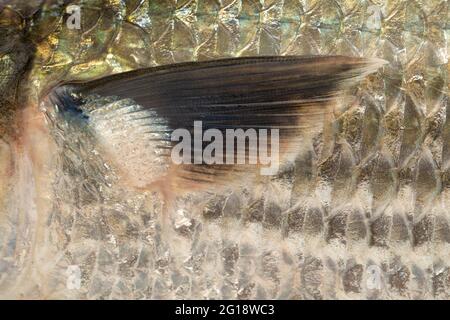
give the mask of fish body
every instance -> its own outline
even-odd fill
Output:
[[[0,297],[63,298],[179,298],[383,299],[448,299],[450,294],[450,144],[450,110],[448,97],[449,1],[280,1],[212,1],[188,0],[184,1],[88,1],[59,4],[51,1],[37,1],[24,8],[13,1],[2,12],[2,28],[17,35],[8,47],[0,47],[1,70],[2,100],[1,174],[8,182],[1,186],[3,215],[0,219]],[[137,190],[119,182],[123,179],[98,144],[99,133],[104,134],[104,127],[43,103],[49,92],[66,83],[84,83],[128,71],[186,62],[269,55],[274,56],[333,55],[385,59],[388,63],[343,93],[314,134],[300,142],[295,159],[286,164],[277,176],[246,180],[227,189],[214,187],[170,196],[171,210],[166,221],[161,220],[168,200],[152,190]],[[69,4],[80,5],[80,29],[69,28],[67,21],[75,12],[66,10]],[[107,98],[92,98],[94,108]],[[154,175],[137,169],[135,176]],[[119,144],[127,141],[116,136]]]

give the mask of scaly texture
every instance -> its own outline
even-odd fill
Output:
[[[337,107],[334,115],[293,164],[277,177],[221,193],[192,194],[179,199],[168,228],[161,220],[161,203],[157,195],[121,189],[108,163],[96,150],[93,136],[80,130],[76,122],[65,120],[56,112],[46,112],[51,134],[57,143],[52,188],[48,199],[52,204],[52,212],[36,212],[29,198],[42,190],[34,186],[26,157],[22,162],[21,171],[12,178],[18,196],[6,202],[0,225],[0,296],[46,298],[275,298],[303,299],[356,298],[450,298],[450,162],[450,110],[448,98],[449,2],[444,0],[430,1],[231,0],[139,1],[98,1],[81,1],[82,30],[70,30],[65,26],[64,6],[46,4],[27,33],[36,48],[34,66],[27,82],[29,100],[36,102],[40,94],[62,80],[85,80],[133,69],[176,62],[240,56],[302,54],[336,54],[382,58],[390,63],[356,87]],[[69,265],[81,270],[81,288],[72,290],[67,285]],[[9,150],[7,142],[0,152]]]

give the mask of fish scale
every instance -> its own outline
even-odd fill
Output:
[[[450,194],[450,112],[448,97],[449,1],[288,1],[224,0],[144,1],[82,1],[82,30],[69,30],[64,23],[63,6],[47,3],[28,31],[36,50],[32,69],[22,85],[30,101],[36,101],[41,93],[63,80],[87,80],[138,68],[179,62],[242,56],[271,55],[337,54],[383,58],[390,63],[355,87],[341,100],[321,133],[305,146],[299,157],[278,176],[224,192],[194,193],[178,198],[167,233],[161,221],[162,203],[156,194],[135,192],[118,187],[114,171],[97,151],[94,137],[88,132],[81,132],[76,120],[64,119],[58,110],[45,111],[51,134],[58,147],[50,210],[42,220],[32,219],[24,206],[10,200],[4,206],[5,220],[1,220],[0,297],[93,298],[216,298],[359,299],[450,298],[449,218]],[[68,265],[80,267],[82,277],[80,290],[70,290],[66,287]],[[14,52],[0,55],[2,62],[14,61]],[[8,139],[5,135],[0,153],[8,155]],[[9,64],[2,63],[2,74],[11,74]],[[44,238],[30,250],[37,234]],[[22,12],[19,4],[10,3],[13,9]]]

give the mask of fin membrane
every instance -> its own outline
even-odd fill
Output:
[[[83,112],[83,105],[89,97],[114,97],[119,100],[130,99],[140,108],[130,108],[126,113],[128,117],[134,112],[147,111],[146,117],[130,117],[130,121],[139,121],[148,128],[148,135],[153,134],[153,139],[160,139],[162,145],[166,146],[171,132],[182,127],[193,133],[195,121],[201,121],[203,130],[217,129],[225,135],[226,129],[279,129],[279,152],[281,160],[297,152],[298,144],[307,131],[321,126],[324,114],[330,111],[330,107],[339,93],[367,75],[375,71],[383,64],[383,60],[336,56],[278,56],[266,57],[238,58],[212,61],[184,63],[138,70],[114,75],[84,83],[68,83],[55,88],[48,94],[48,99],[62,109]],[[229,176],[229,172],[249,171],[248,165],[210,165],[200,163],[192,165],[173,166],[172,173],[184,181],[215,183],[230,180],[222,178]],[[248,153],[257,146],[246,144],[244,151]],[[133,144],[134,136],[128,135],[128,143]]]

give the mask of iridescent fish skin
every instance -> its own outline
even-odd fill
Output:
[[[445,0],[427,1],[335,1],[283,0],[87,1],[76,2],[34,1],[26,8],[10,0],[6,19],[3,9],[0,25],[20,36],[12,43],[27,50],[0,47],[1,99],[0,173],[8,183],[0,186],[2,194],[0,225],[0,296],[40,298],[241,298],[333,299],[337,298],[450,299],[450,111],[448,96],[449,2]],[[224,192],[195,193],[177,198],[167,238],[160,219],[163,208],[159,195],[123,188],[109,163],[97,149],[90,130],[81,130],[76,119],[62,117],[58,110],[39,110],[40,98],[61,81],[87,81],[123,71],[178,62],[261,55],[303,55],[307,54],[378,57],[390,63],[366,79],[345,96],[325,124],[322,132],[306,145],[297,160],[278,176]],[[69,4],[81,5],[81,30],[69,29],[66,22],[70,14],[65,12]],[[49,136],[43,147],[21,152],[15,136],[29,143]],[[77,266],[82,274],[79,289],[69,289],[70,271]],[[36,157],[49,147],[48,157]],[[27,132],[20,123],[34,125]]]

